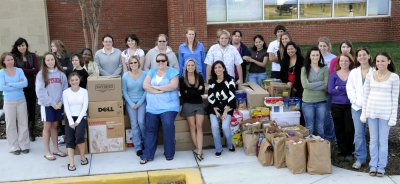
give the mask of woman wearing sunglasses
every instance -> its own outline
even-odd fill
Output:
[[[175,118],[179,110],[179,98],[177,89],[178,87],[179,81],[178,77],[179,71],[169,66],[168,55],[161,53],[156,56],[157,68],[154,68],[149,71],[144,81],[143,87],[146,92],[146,98],[147,104],[146,108],[145,125],[144,153],[141,157],[140,164],[145,164],[149,161],[153,161],[157,146],[157,138],[158,128],[160,124],[162,124],[164,145],[164,154],[167,161],[173,160],[175,152],[175,128],[174,124]]]
[[[169,66],[174,68],[178,70],[179,72],[179,64],[176,55],[168,45],[168,39],[167,35],[163,34],[159,34],[156,42],[156,46],[148,51],[148,52],[145,57],[144,71],[148,72],[151,69],[156,68],[158,67],[158,63],[156,61],[156,57],[161,53],[166,54],[169,59],[168,64],[169,62]]]

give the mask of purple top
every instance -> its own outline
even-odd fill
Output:
[[[330,95],[331,93],[332,99],[332,103],[335,104],[350,104],[350,102],[348,98],[346,90],[346,86],[347,80],[345,81],[341,80],[335,71],[330,75],[328,83],[328,91]],[[336,88],[337,85],[337,90]]]

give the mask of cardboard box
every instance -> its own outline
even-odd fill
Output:
[[[211,123],[208,115],[205,115],[204,118],[203,126],[202,128],[203,132],[210,132],[211,130]]]
[[[270,117],[271,120],[275,120],[278,125],[281,126],[290,126],[299,125],[300,123],[300,112],[298,111],[292,111],[288,112],[271,112]]]
[[[109,101],[93,102],[89,102],[88,110],[89,112],[89,117],[92,118],[101,118],[118,117],[123,116],[123,101],[121,100],[117,101]]]
[[[126,129],[131,128],[131,126],[129,116],[128,114],[124,114],[124,121],[125,127]]]
[[[194,149],[195,148],[193,144],[194,143],[189,142],[191,143],[176,143],[175,146],[175,151],[190,151]]]
[[[89,100],[90,102],[99,101],[103,102],[104,101],[117,101],[122,100],[121,79],[121,77],[101,76],[92,76],[87,79],[87,89],[89,93]]]
[[[192,143],[192,141],[191,137],[190,132],[178,132],[180,133],[175,133],[175,142],[176,144],[181,143]]]
[[[176,121],[180,120],[184,120],[187,118],[180,115],[180,114],[182,107],[181,105],[180,110],[177,114],[175,120]]]
[[[243,90],[246,92],[247,96],[247,106],[250,107],[265,106],[264,103],[264,101],[265,97],[269,97],[269,93],[265,90],[255,83],[250,83],[252,82],[248,83],[239,84],[239,90]]]
[[[188,120],[178,120],[174,122],[175,126],[175,131],[176,133],[183,132],[188,132],[190,131],[189,124],[187,121]]]
[[[285,83],[271,83],[270,87],[268,88],[271,95],[271,97],[290,97],[291,87],[289,86]]]
[[[121,117],[105,118],[91,118],[88,120],[89,128],[88,127],[89,133],[89,149],[90,153],[102,153],[118,151],[125,151],[125,129],[122,115]]]
[[[133,140],[132,129],[127,129],[125,130],[126,134],[125,132],[126,142],[128,144],[133,144]]]

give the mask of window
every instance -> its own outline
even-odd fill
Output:
[[[263,0],[227,0],[228,4],[228,20],[231,21],[250,21],[261,20],[262,18],[263,13],[261,8],[259,7],[262,7]]]
[[[296,20],[319,19],[333,19],[337,17],[349,18],[354,17],[385,16],[390,15],[390,0],[207,0],[207,21],[210,23],[233,22],[242,21],[259,21],[282,20]]]
[[[300,18],[322,18],[331,17],[332,15],[332,0],[299,0],[300,2]]]
[[[297,0],[264,0],[264,20],[286,19],[295,19],[297,18],[298,2]]]
[[[206,1],[207,15],[207,21],[210,22],[223,22],[227,21],[226,12],[227,8],[226,7],[226,1],[224,0],[208,0]]]
[[[366,0],[335,0],[334,9],[334,16],[337,17],[346,17],[361,16],[365,16],[366,14]]]
[[[389,0],[369,0],[368,3],[368,15],[371,16],[384,15],[388,15],[389,13]]]

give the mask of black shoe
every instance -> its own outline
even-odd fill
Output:
[[[136,155],[140,157],[142,154],[143,156],[143,151],[142,150],[138,150],[136,153]]]
[[[30,136],[30,141],[33,142],[35,141],[35,137],[34,136]]]
[[[218,159],[221,155],[223,153],[221,152],[223,151],[219,152],[216,152],[215,154]]]
[[[29,149],[25,149],[21,151],[23,154],[27,154],[31,151]]]
[[[20,155],[21,151],[22,150],[17,150],[10,152],[13,153],[15,155]]]
[[[230,147],[229,150],[231,152],[235,152],[235,147],[232,145],[231,149]]]

